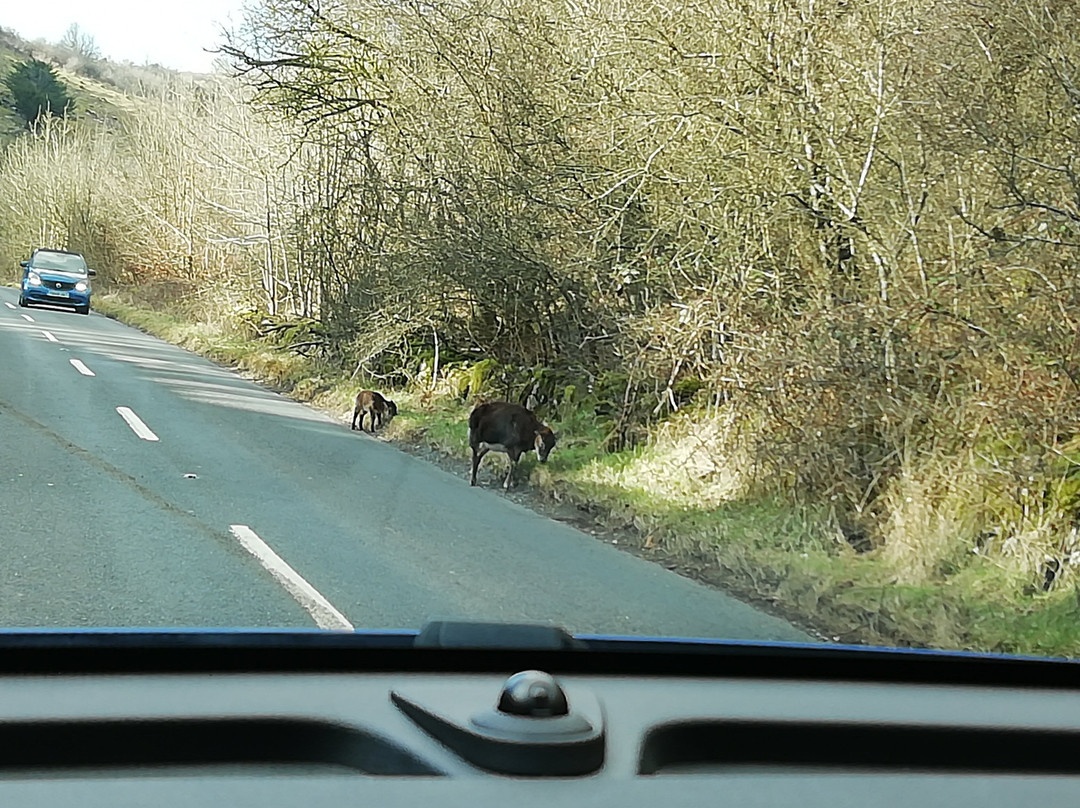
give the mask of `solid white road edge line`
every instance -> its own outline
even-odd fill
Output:
[[[252,554],[312,617],[318,627],[323,629],[353,631],[355,627],[323,596],[279,556],[247,525],[230,524],[230,531],[247,551]]]
[[[54,343],[58,343],[59,341],[52,333],[46,330],[42,330],[42,334],[45,336],[47,340]]]
[[[158,436],[152,431],[147,426],[129,407],[117,407],[116,411],[136,434],[141,438],[148,441],[159,441]]]
[[[92,377],[96,374],[88,368],[84,363],[77,359],[69,359],[70,364],[82,375]]]

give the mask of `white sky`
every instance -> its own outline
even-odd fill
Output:
[[[76,22],[82,32],[92,36],[105,57],[115,61],[130,61],[137,64],[154,63],[177,70],[208,72],[216,55],[204,52],[220,44],[220,29],[239,21],[244,0],[4,0],[0,5],[0,27],[11,29],[27,40],[43,39],[56,43],[71,24]]]

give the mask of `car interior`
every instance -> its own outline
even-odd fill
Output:
[[[832,646],[803,646],[574,636],[548,626],[436,622],[417,632],[158,631],[12,632],[0,637],[0,769],[0,802],[6,805],[204,805],[215,799],[229,805],[504,804],[509,800],[582,805],[710,804],[739,806],[1064,805],[1079,799],[1080,704],[1074,662]]]

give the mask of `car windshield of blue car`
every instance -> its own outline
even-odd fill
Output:
[[[86,262],[81,256],[73,254],[48,252],[35,255],[30,268],[37,270],[65,272],[71,274],[86,275]]]

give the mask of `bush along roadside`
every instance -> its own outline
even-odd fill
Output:
[[[689,404],[632,444],[612,450],[612,421],[582,404],[577,389],[565,389],[539,412],[560,434],[559,446],[545,466],[524,460],[523,480],[513,497],[677,572],[725,590],[831,640],[882,645],[948,648],[1071,657],[1080,656],[1080,590],[1050,589],[1025,584],[1020,573],[974,547],[949,567],[926,574],[912,572],[912,561],[865,540],[828,499],[796,503],[761,491],[741,470],[753,464],[738,439],[739,425],[726,422],[723,411]],[[94,300],[97,311],[223,364],[294,399],[318,407],[347,424],[356,391],[366,386],[387,390],[376,381],[361,379],[331,360],[296,349],[317,340],[317,334],[289,334],[286,340],[254,339],[230,325],[187,319],[139,304],[126,296],[105,293]],[[484,397],[505,397],[494,362],[455,362],[389,391],[401,410],[380,437],[438,462],[464,478],[468,468],[467,418],[474,401]],[[481,484],[494,487],[504,468],[501,455],[481,469]],[[939,497],[940,512],[953,513]]]

